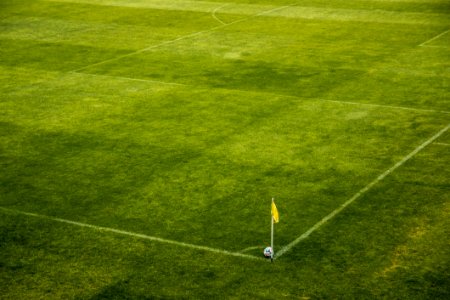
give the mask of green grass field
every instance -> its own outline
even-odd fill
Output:
[[[408,299],[450,299],[450,2],[446,0],[231,0],[225,2],[213,0],[0,0],[0,299]],[[262,249],[270,244],[270,202],[274,196],[281,217],[275,227],[275,262],[263,260]]]

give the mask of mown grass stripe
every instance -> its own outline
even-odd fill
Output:
[[[93,5],[156,9],[201,12],[208,13],[217,8],[217,4],[223,6],[221,13],[230,14],[252,16],[262,16],[292,18],[321,20],[342,21],[350,21],[380,23],[421,24],[431,24],[448,23],[448,15],[444,13],[401,12],[400,11],[382,10],[332,8],[307,6],[303,6],[301,1],[291,4],[285,6],[277,7],[273,5],[217,2],[181,0],[175,1],[151,0],[130,0],[126,1],[116,0],[46,0],[52,2],[75,3],[85,3]],[[283,9],[290,7],[288,11]]]
[[[291,17],[296,14],[300,14],[298,18],[315,19],[324,19],[320,17],[324,14],[333,16],[333,21],[336,15],[342,15],[346,18],[342,20],[338,18],[335,20],[342,21],[346,21],[352,10],[334,9],[313,8],[297,6],[300,2],[298,1],[291,4],[277,7],[271,7],[257,12],[253,12],[246,17],[227,23],[220,21],[221,25],[204,30],[181,36],[171,40],[164,41],[160,43],[122,55],[109,59],[95,63],[73,70],[74,72],[81,71],[94,66],[97,66],[148,51],[157,48],[201,35],[213,32],[220,29],[257,17],[263,16],[269,16],[273,15],[281,17]],[[108,1],[93,2],[89,1],[89,4],[108,5],[121,6],[120,2],[113,0]],[[394,12],[387,12],[389,15],[388,20],[395,20],[396,23],[404,19],[409,20],[409,15],[393,17]],[[363,18],[358,17],[357,19],[350,18],[351,21],[367,21],[367,16],[371,15],[372,11],[362,11],[362,17]],[[84,3],[84,0],[47,0],[50,1]],[[377,23],[381,22],[381,16],[377,14],[373,17],[373,21]],[[408,13],[411,15],[417,16],[421,16],[424,14],[416,13]],[[434,20],[434,18],[428,16],[424,18]],[[210,13],[212,9],[208,8],[207,12]],[[129,5],[130,2],[127,2],[122,5]],[[224,5],[221,7],[231,7],[228,5]],[[131,1],[132,5],[135,5],[134,1]],[[289,11],[286,12],[286,8],[290,8]],[[313,11],[312,18],[311,16],[311,10]],[[227,13],[224,9],[222,13]],[[361,14],[359,10],[357,15]],[[240,12],[232,12],[236,14]],[[423,23],[422,18],[420,22]]]
[[[281,94],[265,92],[261,91],[252,91],[237,89],[231,89],[222,87],[218,88],[208,87],[212,90],[220,90],[243,93],[255,93],[263,95],[270,95],[276,97],[281,97],[292,98],[301,100],[305,100],[327,102],[342,104],[352,105],[384,108],[391,109],[406,110],[419,112],[430,113],[435,113],[450,114],[450,111],[446,111],[429,109],[425,109],[409,107],[387,105],[357,102],[337,100],[318,98],[311,98],[301,97],[290,95]],[[120,76],[97,74],[86,73],[75,71],[69,73],[88,76],[109,78],[152,83],[153,84],[169,85],[178,86],[186,86],[196,88],[202,88],[202,87],[186,84],[170,82],[152,80],[148,79],[142,79]]]
[[[156,44],[121,56],[96,63],[74,70],[72,71],[75,72],[80,71],[86,69],[90,67],[101,65],[108,62],[115,61],[120,59],[138,54],[153,49],[161,47],[166,45],[175,43],[179,41],[187,39],[212,32],[225,27],[233,25],[237,23],[243,22],[260,15],[266,12],[271,12],[277,10],[283,9],[297,4],[297,2],[293,3],[293,4],[275,8],[265,11],[260,12],[256,14],[251,15],[245,18],[240,19],[208,29],[201,31],[182,36],[172,40],[165,41],[161,43]]]
[[[92,64],[77,69],[72,71],[72,72],[76,72],[84,70],[91,67],[100,65],[114,61],[120,60],[120,59],[136,55],[137,54],[148,51],[149,50],[161,47],[166,45],[175,43],[182,40],[187,39],[203,34],[211,32],[223,27],[231,25],[233,23],[227,23],[229,24],[217,26],[210,29],[201,31],[186,35],[170,40],[159,43],[136,51],[119,56]]]
[[[132,237],[167,244],[199,250],[204,251],[225,255],[238,257],[255,260],[263,260],[263,258],[237,252],[233,252],[221,249],[198,245],[186,243],[178,241],[161,238],[138,233],[131,232],[112,228],[99,226],[75,221],[60,218],[49,216],[3,207],[0,206],[1,211],[17,214],[58,222],[72,225],[80,227],[94,229],[103,232],[108,232]]]
[[[94,46],[100,48],[111,48],[119,50],[134,51],[146,47],[152,42],[157,43],[179,34],[180,33],[170,32],[177,29],[165,29],[160,32],[156,31],[155,34],[148,35],[150,31],[149,26],[99,22],[95,22],[91,20],[76,21],[67,19],[58,19],[42,17],[13,16],[0,21],[2,28],[0,31],[0,38],[4,39],[19,40],[28,40],[46,42],[60,43],[83,46]]]
[[[386,105],[380,104],[364,103],[348,101],[333,100],[325,99],[314,99],[323,101],[340,103],[352,105],[359,105],[364,106],[379,107],[392,109],[407,110],[421,112],[435,113],[450,114],[450,111],[437,110],[429,109],[414,108],[410,107],[396,106]]]
[[[310,236],[311,234],[337,215],[357,199],[367,192],[374,186],[395,170],[401,166],[406,162],[431,143],[438,138],[443,134],[450,128],[450,124],[449,124],[437,133],[419,146],[410,153],[404,157],[398,162],[393,166],[380,175],[374,180],[360,190],[352,197],[336,209],[326,216],[305,232],[290,243],[284,247],[275,254],[275,259],[280,257],[289,251],[294,247],[300,242]]]
[[[144,82],[154,84],[166,85],[177,86],[189,86],[189,85],[181,83],[170,82],[166,82],[162,81],[145,79],[134,78],[122,76],[109,75],[101,74],[95,74],[79,72],[75,71],[72,71],[68,73],[75,74],[84,76],[88,76],[100,78],[106,78],[122,80],[131,81]]]

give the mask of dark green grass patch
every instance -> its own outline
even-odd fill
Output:
[[[5,299],[28,297],[95,299],[148,298],[209,298],[213,297],[262,298],[270,299],[307,297],[312,298],[406,298],[410,299],[443,298],[449,295],[448,284],[449,253],[446,245],[449,235],[448,194],[443,194],[442,186],[448,173],[443,166],[448,159],[448,152],[432,145],[375,188],[371,194],[360,199],[339,216],[286,255],[273,263],[247,260],[134,239],[88,229],[83,229],[46,220],[2,212],[1,225],[0,279]],[[412,177],[416,179],[414,183],[404,181]],[[423,193],[430,196],[425,202]]]

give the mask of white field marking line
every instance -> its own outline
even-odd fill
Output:
[[[127,57],[135,55],[153,49],[161,47],[165,45],[172,44],[177,42],[181,40],[187,39],[204,34],[212,32],[225,27],[233,25],[237,23],[243,22],[255,17],[261,16],[261,15],[293,6],[297,4],[298,2],[289,5],[280,7],[272,9],[268,11],[264,11],[257,14],[246,17],[241,19],[205,30],[178,37],[172,40],[165,41],[133,52],[102,61],[85,66],[71,71],[76,72],[86,69],[90,67],[101,65],[109,62],[118,60]]]
[[[429,43],[439,38],[449,32],[450,32],[450,29],[430,39],[419,45],[420,47],[424,46]]]
[[[216,16],[217,11],[229,5],[230,5],[230,3],[226,3],[214,9],[212,13],[212,17],[220,23],[224,25],[226,25],[228,24],[224,22]]]
[[[86,73],[74,71],[70,71],[69,74],[75,74],[83,76],[101,77],[116,79],[120,79],[125,80],[143,82],[148,83],[152,83],[164,85],[183,86],[188,86],[188,85],[180,83],[168,82],[153,80],[134,78],[121,76],[117,76],[100,74],[96,74]]]
[[[292,95],[272,93],[268,92],[254,91],[242,90],[238,89],[218,88],[209,88],[215,90],[220,90],[236,92],[245,93],[252,93],[264,95],[270,95],[278,97],[282,97],[291,98],[302,100],[318,101],[360,106],[377,107],[391,109],[407,110],[412,111],[428,113],[435,113],[450,114],[450,111],[444,111],[428,109],[412,108],[410,107],[394,106],[378,104],[364,103],[345,101],[327,99],[319,98],[314,98],[300,97]],[[159,81],[146,79],[141,79],[119,76],[87,73],[75,71],[70,71],[69,73],[88,76],[99,77],[114,78],[133,81],[138,81],[142,82],[155,83],[165,85],[169,85],[190,87],[202,89],[206,87],[199,87],[194,85],[178,83],[170,82]]]
[[[407,107],[397,106],[384,105],[380,104],[362,103],[347,101],[334,100],[324,99],[316,98],[318,99],[310,98],[306,98],[304,99],[318,100],[322,101],[340,103],[345,104],[356,105],[367,106],[378,107],[395,109],[406,110],[421,112],[441,113],[446,114],[450,114],[450,111],[445,111],[429,109],[424,109]]]
[[[445,49],[449,49],[450,47],[446,46],[430,45],[424,45],[420,47],[431,48],[438,48]]]
[[[23,215],[63,223],[96,230],[103,232],[109,232],[118,234],[152,241],[161,243],[170,244],[183,247],[204,251],[225,255],[238,257],[255,260],[263,260],[265,259],[254,256],[237,252],[233,252],[221,249],[214,248],[181,242],[147,235],[111,228],[105,227],[63,219],[39,214],[22,211],[3,207],[0,206],[0,210],[11,213]]]
[[[436,145],[446,146],[450,146],[450,144],[448,143],[438,142],[433,143]]]
[[[275,257],[278,258],[290,250],[300,242],[308,237],[312,233],[318,229],[328,221],[337,215],[349,205],[368,191],[379,182],[399,167],[401,166],[419,152],[431,143],[438,138],[450,128],[450,123],[448,125],[407,155],[389,169],[380,175],[374,180],[367,185],[359,191],[352,197],[318,222],[304,233],[276,253]]]

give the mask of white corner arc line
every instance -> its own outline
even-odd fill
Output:
[[[216,16],[216,14],[218,11],[219,10],[229,5],[230,5],[230,3],[226,3],[214,9],[212,13],[212,17],[220,23],[224,25],[226,25],[228,24],[224,22]]]
[[[359,191],[352,197],[318,222],[313,226],[293,241],[284,247],[276,253],[275,258],[279,258],[280,257],[290,250],[300,242],[308,237],[312,233],[318,229],[328,221],[337,215],[349,205],[368,191],[375,185],[382,180],[396,169],[401,166],[419,152],[439,137],[444,133],[450,128],[450,123],[448,125],[422,144],[415,149],[410,153],[404,157],[392,167],[380,175],[374,180],[367,185]]]
[[[429,43],[439,38],[449,32],[450,32],[450,29],[426,41],[419,45],[420,47],[424,46]]]
[[[255,260],[263,260],[265,259],[254,256],[237,252],[233,252],[221,249],[198,245],[186,243],[178,241],[161,238],[127,231],[106,227],[98,226],[90,224],[73,221],[49,216],[12,209],[0,206],[0,210],[11,213],[23,215],[63,223],[96,230],[104,232],[108,232],[122,235],[129,236],[136,238],[148,240],[156,242],[168,244],[204,251],[225,255],[238,257]]]

